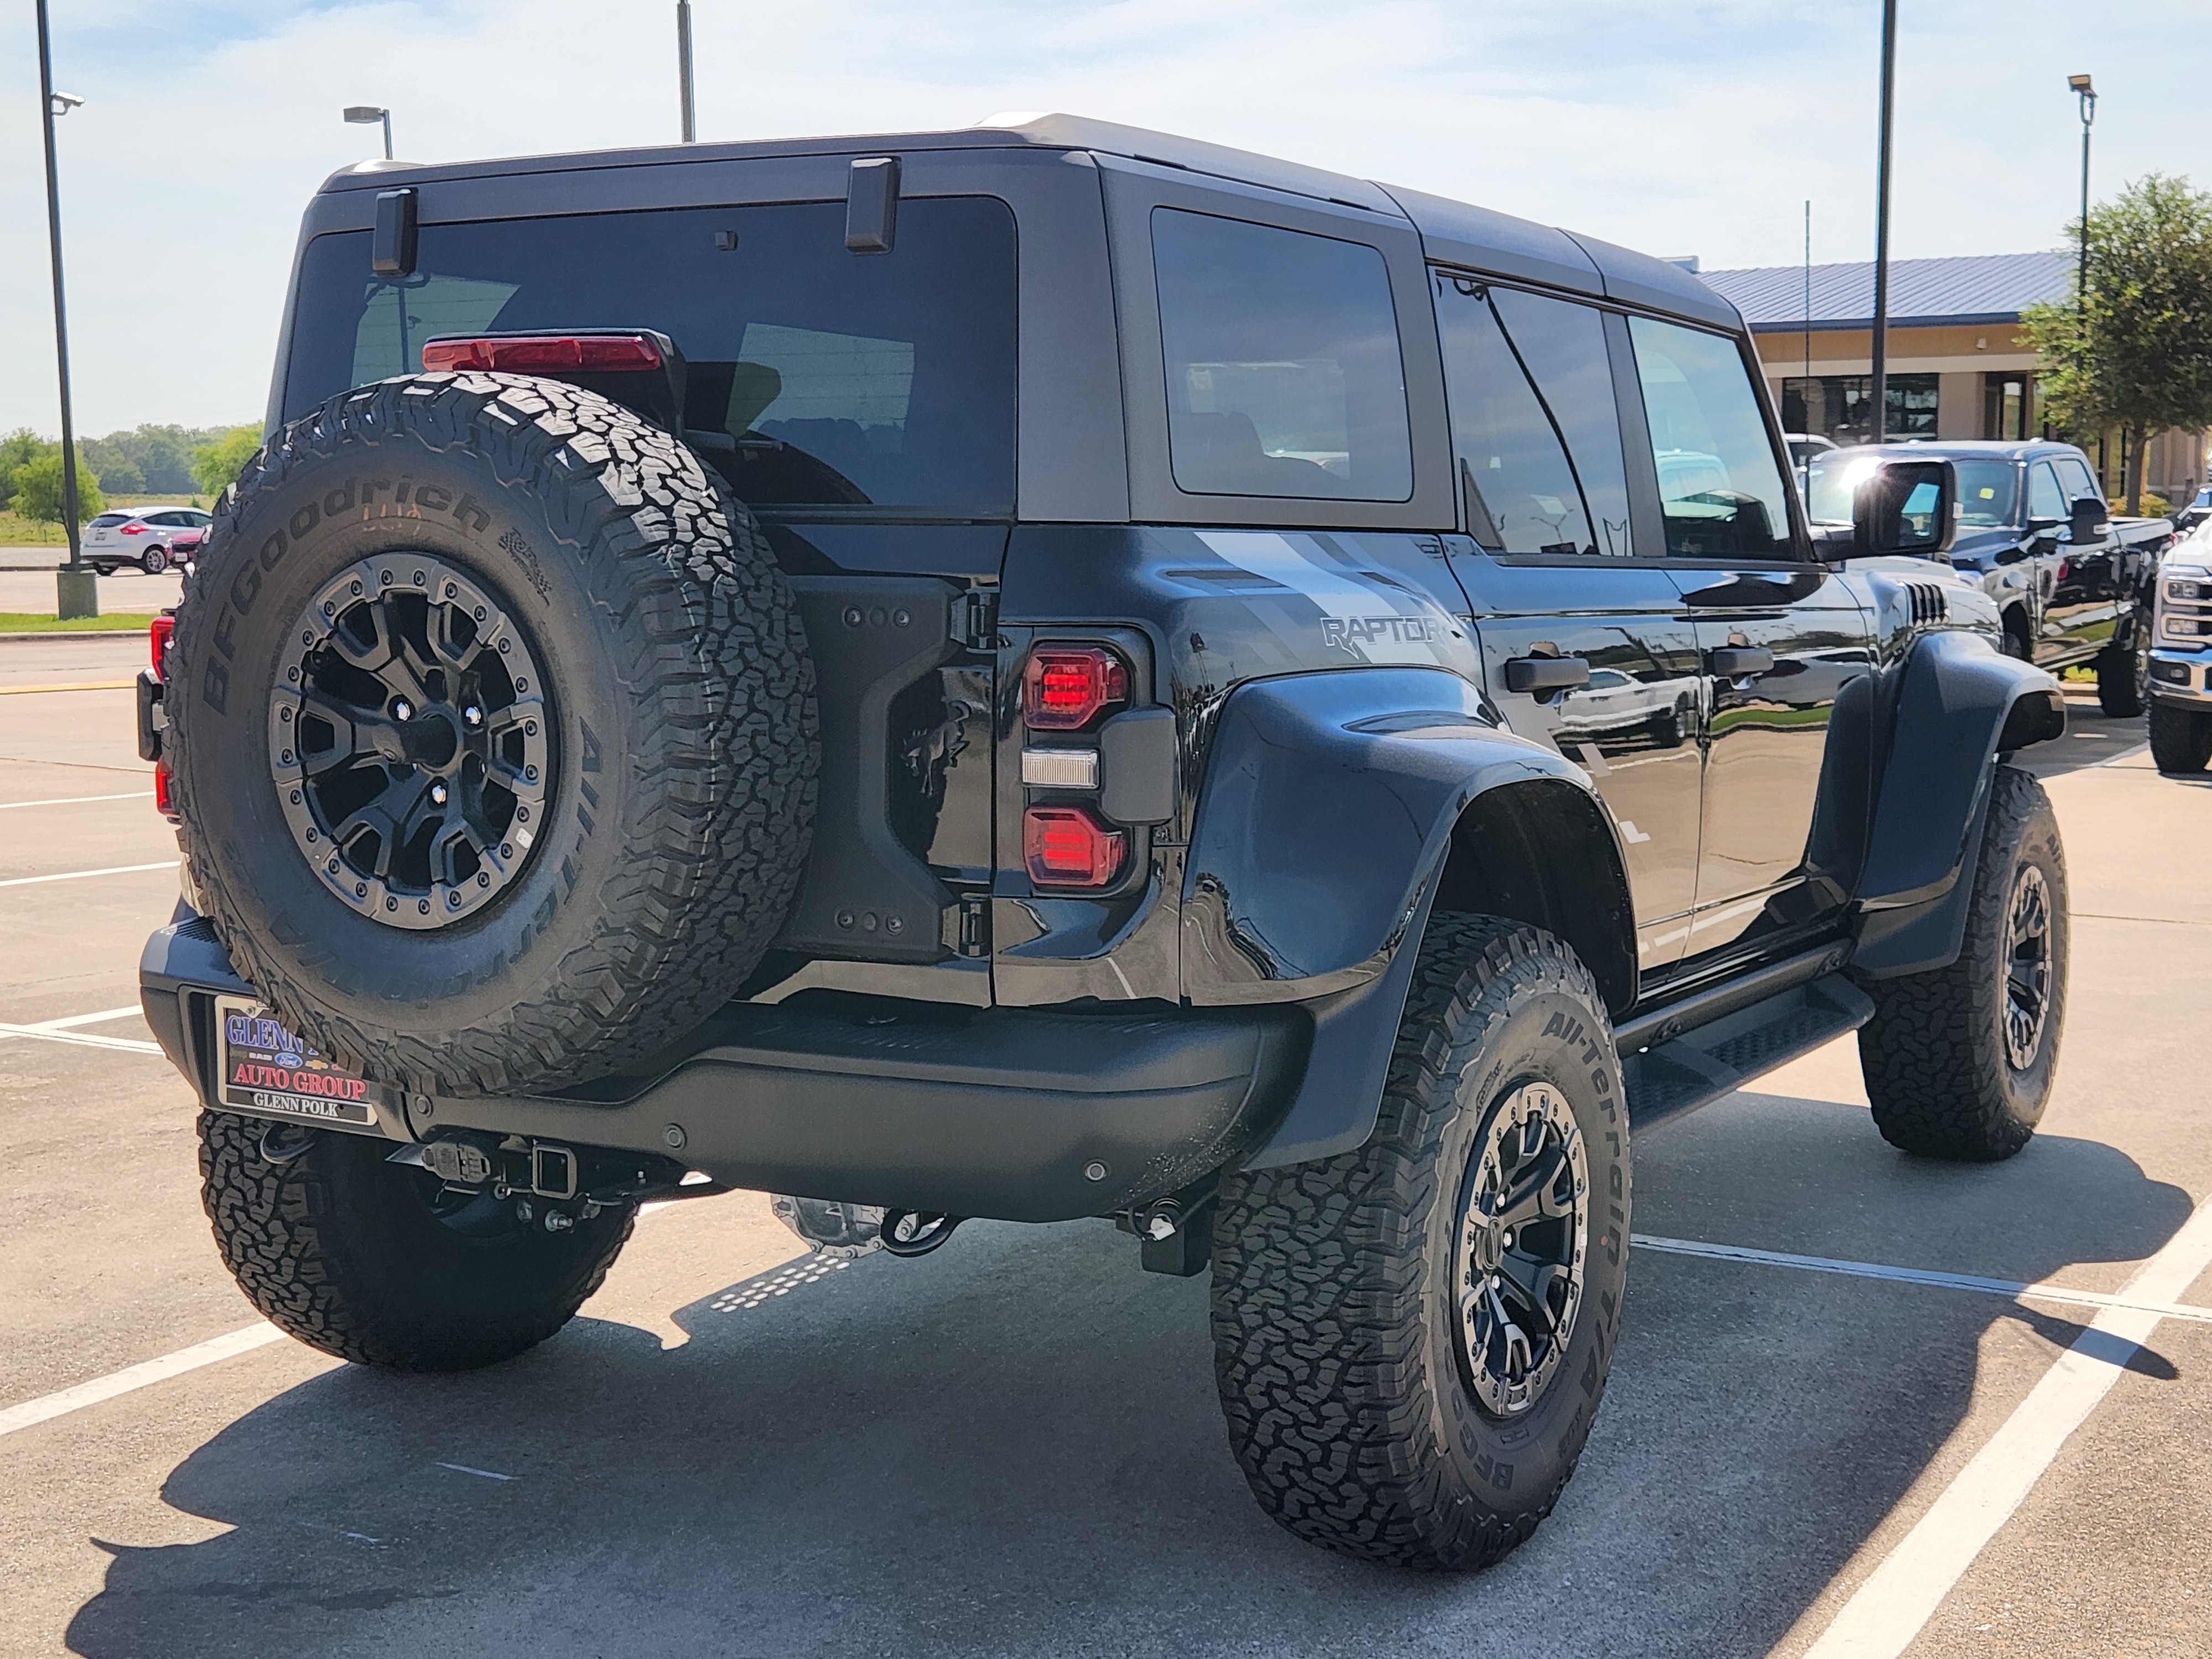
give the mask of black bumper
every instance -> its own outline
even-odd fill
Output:
[[[651,1067],[553,1095],[505,1098],[411,1097],[384,1115],[385,1133],[410,1139],[460,1128],[672,1157],[732,1186],[981,1218],[1048,1221],[1106,1214],[1172,1193],[1245,1153],[1275,1125],[1303,1074],[1311,1020],[1296,1007],[1087,1012],[1022,1008],[967,1009],[811,991],[776,1005],[732,1003]],[[156,1037],[205,1099],[212,1097],[216,994],[251,995],[205,922],[195,918],[155,933],[141,962],[142,1002]]]

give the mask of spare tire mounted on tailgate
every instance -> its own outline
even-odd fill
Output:
[[[531,377],[471,372],[389,380],[337,398],[276,436],[222,504],[176,633],[172,755],[187,856],[204,906],[240,970],[311,1042],[381,1080],[416,1091],[468,1093],[569,1084],[623,1067],[679,1037],[736,991],[784,920],[809,848],[817,759],[812,671],[792,594],[749,514],[675,437],[592,392]]]

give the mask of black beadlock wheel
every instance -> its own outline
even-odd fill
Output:
[[[634,1228],[634,1208],[612,1205],[555,1233],[524,1201],[447,1188],[426,1170],[391,1164],[392,1144],[379,1138],[311,1129],[276,1163],[264,1152],[271,1125],[234,1115],[204,1112],[198,1121],[204,1203],[226,1264],[256,1310],[298,1340],[351,1362],[408,1371],[465,1371],[513,1358],[556,1333],[597,1289]]]
[[[1947,968],[1865,984],[1877,1012],[1859,1034],[1862,1067],[1876,1126],[1884,1138],[1907,1152],[1948,1160],[1988,1162],[2009,1158],[2028,1144],[2047,1103],[2057,1062],[2066,1000],[2069,927],[2065,865],[2055,814],[2039,781],[2020,769],[2001,765],[1996,772],[1960,955]]]
[[[538,378],[474,373],[397,379],[343,395],[278,434],[220,502],[176,629],[167,744],[193,884],[235,967],[290,1025],[317,1048],[382,1083],[429,1095],[503,1092],[587,1081],[675,1042],[732,994],[782,925],[810,848],[818,753],[811,665],[793,597],[752,519],[684,444],[597,393]]]
[[[1492,917],[1437,916],[1424,939],[1374,1134],[1360,1150],[1323,1161],[1231,1174],[1223,1183],[1215,1237],[1212,1321],[1218,1382],[1234,1452],[1261,1506],[1291,1533],[1346,1555],[1408,1567],[1461,1571],[1485,1566],[1528,1537],[1557,1502],[1589,1432],[1609,1370],[1626,1282],[1631,1184],[1627,1121],[1606,1007],[1589,972],[1562,942],[1536,929]]]

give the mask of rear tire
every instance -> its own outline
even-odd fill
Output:
[[[281,1330],[323,1352],[355,1363],[406,1371],[460,1371],[511,1358],[555,1334],[598,1288],[634,1227],[634,1210],[617,1205],[558,1234],[514,1218],[512,1201],[493,1212],[487,1196],[463,1216],[442,1219],[433,1207],[441,1183],[424,1170],[387,1162],[393,1146],[375,1137],[307,1130],[306,1151],[275,1164],[260,1150],[270,1123],[209,1111],[198,1119],[204,1202],[227,1266],[250,1302]]]
[[[2108,647],[2095,661],[2100,711],[2108,718],[2135,718],[2144,714],[2148,680],[2149,637],[2148,629],[2139,626],[2131,629],[2131,641]]]
[[[2031,634],[2024,614],[2014,609],[2003,615],[2000,646],[2002,653],[2021,661],[2032,661],[2033,654]]]
[[[1911,1153],[1951,1161],[1991,1162],[2010,1158],[2027,1144],[2048,1101],[2064,1017],[2069,932],[2066,872],[2056,816],[2040,784],[2024,769],[1996,768],[1960,955],[1945,969],[1867,983],[1877,1012],[1858,1035],[1863,1072],[1876,1126],[1886,1140]]]
[[[166,573],[169,564],[167,550],[160,547],[149,547],[139,560],[139,567],[143,574],[150,577]]]
[[[1373,1136],[1359,1150],[1322,1161],[1233,1173],[1223,1182],[1215,1237],[1212,1314],[1217,1379],[1235,1454],[1261,1506],[1294,1534],[1348,1556],[1397,1565],[1458,1571],[1486,1566],[1528,1537],[1557,1502],[1591,1429],[1616,1340],[1626,1267],[1631,1176],[1627,1122],[1607,1009],[1589,972],[1564,943],[1530,927],[1492,917],[1436,918],[1423,942]],[[1523,1297],[1522,1281],[1542,1287],[1543,1313]]]
[[[2148,714],[2148,737],[2154,763],[2161,773],[2191,775],[2203,771],[2212,760],[2212,712],[2174,704],[2154,696]]]

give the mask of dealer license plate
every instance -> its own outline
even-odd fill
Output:
[[[368,1127],[376,1122],[375,1107],[383,1092],[379,1086],[338,1067],[315,1051],[257,1003],[228,997],[217,999],[218,1048],[221,1058],[221,1104],[258,1114],[273,1114],[327,1123]]]

